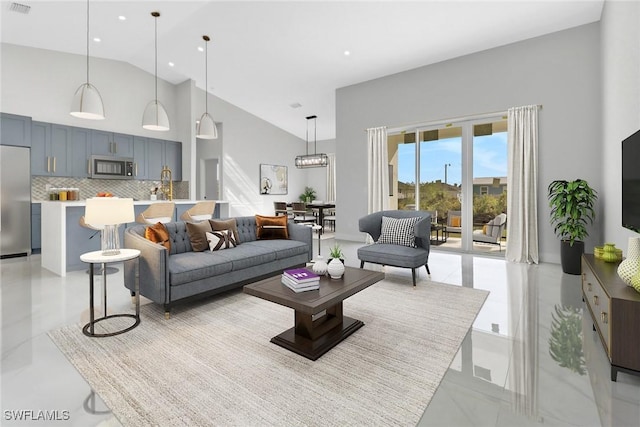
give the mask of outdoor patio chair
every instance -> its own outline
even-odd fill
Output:
[[[485,225],[482,230],[475,230],[473,233],[473,241],[483,243],[498,244],[501,251],[501,242],[503,231],[506,228],[507,214],[501,213]]]

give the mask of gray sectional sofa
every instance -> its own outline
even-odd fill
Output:
[[[255,217],[236,217],[239,245],[233,248],[216,251],[193,252],[185,221],[165,223],[171,243],[170,253],[160,244],[145,239],[145,224],[126,228],[124,235],[124,247],[140,250],[139,266],[140,294],[156,303],[165,305],[165,317],[169,318],[171,307],[177,303],[220,293],[268,277],[276,275],[288,268],[303,266],[312,259],[312,232],[310,227],[289,222],[287,228],[290,239],[257,240]],[[135,262],[126,262],[124,266],[125,285],[133,294],[135,283]]]

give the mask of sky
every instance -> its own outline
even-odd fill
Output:
[[[432,182],[438,179],[445,183],[445,168],[447,177],[446,182],[450,184],[460,184],[462,168],[461,159],[461,137],[456,137],[434,141],[424,142],[420,144],[421,175],[420,182]],[[491,135],[474,137],[473,154],[473,177],[507,177],[507,132],[501,132]],[[398,149],[398,180],[406,183],[415,182],[415,144],[399,144]]]

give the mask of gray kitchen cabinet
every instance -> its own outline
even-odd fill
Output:
[[[148,156],[148,143],[147,138],[142,137],[134,136],[133,141],[134,175],[136,179],[143,180],[148,178],[147,158]]]
[[[29,147],[31,146],[31,127],[32,121],[30,117],[15,115],[14,114],[0,113],[0,145],[7,145]]]
[[[133,157],[134,153],[134,138],[132,135],[128,135],[98,130],[91,130],[91,154],[96,155],[109,155],[123,157]]]
[[[34,121],[31,126],[31,174],[35,176],[58,176],[84,178],[88,177],[89,139],[90,130],[81,128]]]
[[[147,143],[148,147],[147,160],[147,178],[153,180],[159,180],[163,166],[168,166],[172,173],[172,181],[182,181],[182,148],[180,142],[161,140],[152,138],[148,138]]]
[[[41,250],[41,203],[31,203],[31,243],[32,253],[36,252],[37,253]]]

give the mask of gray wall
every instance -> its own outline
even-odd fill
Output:
[[[32,117],[36,120],[143,136],[181,141],[183,145],[183,179],[190,181],[191,195],[195,197],[197,143],[213,144],[213,150],[222,150],[223,186],[222,198],[231,202],[230,215],[272,214],[274,200],[295,200],[307,184],[309,172],[295,168],[294,157],[304,151],[304,141],[237,107],[209,94],[209,110],[215,120],[223,124],[224,134],[222,139],[205,142],[195,142],[195,122],[204,111],[204,91],[196,87],[193,81],[189,80],[177,85],[158,79],[158,97],[167,109],[171,123],[171,130],[167,132],[152,132],[141,128],[142,114],[146,105],[153,97],[153,75],[124,62],[92,58],[90,80],[100,91],[105,105],[106,119],[101,121],[81,120],[69,115],[72,98],[78,86],[85,81],[85,56],[75,55],[0,43],[1,75],[0,111]],[[285,196],[259,196],[259,163],[281,164],[289,167],[289,194]],[[301,127],[306,121],[301,117]]]
[[[336,95],[337,110],[336,153],[339,160],[338,169],[337,220],[337,238],[363,241],[363,235],[358,232],[357,220],[367,212],[366,141],[365,128],[380,126],[396,127],[406,124],[428,122],[506,110],[510,107],[541,103],[544,108],[540,111],[538,200],[540,256],[543,261],[558,262],[559,244],[548,222],[549,210],[546,199],[546,188],[550,180],[584,178],[597,190],[601,191],[601,124],[600,25],[595,23],[493,49],[351,86],[338,89]],[[601,223],[594,226],[586,244],[588,249],[602,240]]]
[[[604,232],[605,239],[614,243],[626,253],[629,237],[638,237],[637,233],[624,229],[621,225],[621,141],[640,128],[640,2],[632,2],[606,1],[601,21],[602,33],[602,63],[603,107],[602,134],[603,156],[602,166],[603,180],[600,202],[603,206]]]

